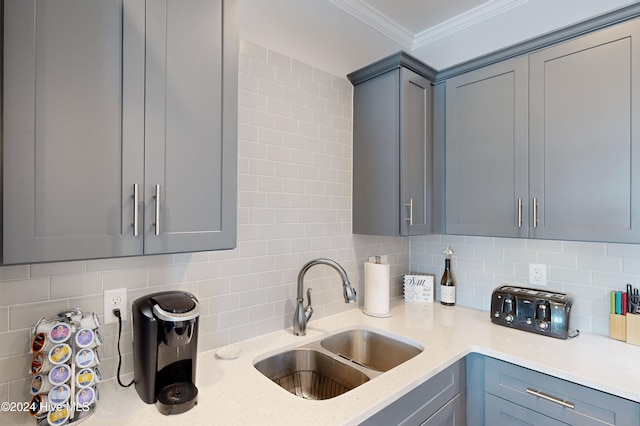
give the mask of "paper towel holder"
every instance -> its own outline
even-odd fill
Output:
[[[375,263],[370,261],[365,263],[364,269],[365,285],[365,292],[363,312],[369,316],[383,318],[387,318],[392,316],[389,310],[389,293],[390,289],[389,274],[389,263],[381,263],[381,256],[375,256]]]

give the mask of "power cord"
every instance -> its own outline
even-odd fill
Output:
[[[124,385],[120,378],[120,373],[122,361],[121,349],[120,348],[120,343],[122,331],[122,321],[120,309],[117,308],[112,311],[114,315],[118,318],[118,325],[119,323],[118,332],[118,339],[117,344],[118,356],[117,379],[120,386],[125,387],[130,387],[134,382],[135,378],[128,384]]]

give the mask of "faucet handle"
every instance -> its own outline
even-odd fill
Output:
[[[311,317],[313,313],[313,309],[311,305],[312,304],[311,299],[312,288],[308,288],[307,291],[307,299],[308,303],[306,307],[305,308],[305,315],[308,321]]]

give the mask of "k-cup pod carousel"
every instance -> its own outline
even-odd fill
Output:
[[[59,313],[56,319],[42,319],[35,324],[31,332],[30,351],[33,355],[29,370],[32,377],[29,392],[32,396],[29,413],[36,420],[36,424],[42,426],[48,425],[59,426],[70,424],[79,424],[93,413],[98,399],[97,383],[102,381],[97,366],[100,362],[98,348],[103,342],[98,330],[100,324],[96,313],[85,313],[80,309],[74,308]]]

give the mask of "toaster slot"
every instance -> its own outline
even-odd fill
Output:
[[[545,330],[549,329],[550,323],[551,313],[550,304],[548,300],[538,300],[536,303],[536,317],[535,315],[537,325],[541,330]]]

